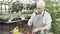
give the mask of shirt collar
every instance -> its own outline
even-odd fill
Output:
[[[43,12],[39,15],[43,15],[44,11],[41,11]],[[38,11],[36,11],[37,13],[38,15]]]

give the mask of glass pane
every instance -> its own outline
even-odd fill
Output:
[[[1,8],[1,3],[0,5],[0,10]]]
[[[5,9],[5,5],[2,5],[2,9]]]
[[[6,5],[6,9],[9,9],[9,5]]]

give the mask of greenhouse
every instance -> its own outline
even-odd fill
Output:
[[[33,28],[31,27],[30,27],[27,25],[29,20],[34,12],[38,10],[36,10],[37,8],[36,7],[38,0],[0,0],[0,33],[3,34],[32,34],[32,31],[29,30]],[[44,6],[45,9],[44,10],[48,12],[50,15],[52,20],[51,27],[48,33],[51,34],[60,34],[60,0],[43,0],[45,3],[45,8]],[[41,33],[44,34],[44,32]],[[34,19],[35,19],[35,18],[34,17]]]

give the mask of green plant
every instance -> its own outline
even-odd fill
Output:
[[[58,12],[58,6],[57,6],[57,2],[51,2],[51,0],[45,0],[46,6],[45,8],[46,8],[45,10],[48,11],[51,14],[51,17],[52,17],[52,25],[51,25],[51,30],[50,31],[53,32],[54,34],[58,34],[59,27],[60,28],[59,25],[60,23],[58,23],[56,20],[59,17],[59,14],[56,14]],[[53,4],[55,4],[53,5]],[[56,5],[54,6],[54,5]]]

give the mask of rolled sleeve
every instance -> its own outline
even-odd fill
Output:
[[[34,16],[35,18],[35,14],[34,12],[28,22],[28,23],[33,22]]]
[[[46,22],[45,20],[46,25],[45,27],[48,31],[51,27],[51,24],[52,20],[50,15],[49,13],[46,17]]]

